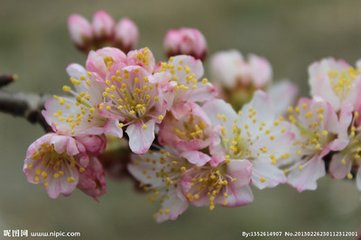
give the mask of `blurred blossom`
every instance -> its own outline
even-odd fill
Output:
[[[361,77],[360,70],[353,67],[344,60],[337,60],[333,58],[326,58],[314,63],[309,68],[309,82],[311,89],[311,95],[321,97],[332,105],[335,111],[339,111],[345,104],[351,104],[357,108],[361,99],[357,96],[361,91]]]
[[[249,101],[252,97],[255,90],[259,89],[266,90],[268,86],[272,81],[272,68],[267,59],[250,53],[246,61],[240,52],[236,50],[229,50],[216,53],[211,58],[210,67],[211,79],[222,91],[223,97],[233,105],[236,109],[240,109],[242,105]]]
[[[88,20],[83,17],[83,16],[75,14],[76,15],[71,15],[68,19],[68,28],[70,36],[71,39],[74,43],[79,49],[84,51],[88,51],[91,49],[93,42],[93,30],[91,25]]]
[[[113,18],[106,12],[102,10],[96,12],[93,16],[92,27],[93,27],[94,35],[97,41],[104,40],[102,41],[112,40],[114,36],[115,22]]]
[[[87,53],[91,50],[95,50],[99,48],[107,46],[112,47],[116,47],[127,53],[135,48],[139,40],[139,33],[137,25],[133,21],[126,17],[123,18],[116,24],[112,16],[107,13],[106,11],[100,10],[93,15],[92,23],[82,16],[77,14],[71,15],[68,19],[68,26],[70,37],[73,42],[80,51]]]
[[[131,50],[135,48],[139,40],[139,33],[137,25],[131,20],[130,19],[125,17],[120,20],[117,24],[115,30],[115,44],[117,47],[125,52],[129,52]]]
[[[190,55],[197,59],[204,60],[207,54],[207,43],[205,38],[201,32],[197,29],[193,28],[182,28],[178,29],[172,29],[167,32],[164,39],[164,48],[168,56],[173,56],[185,54],[186,55]]]
[[[228,88],[240,87],[244,87],[251,86],[257,89],[262,89],[266,87],[272,80],[272,68],[268,60],[262,57],[252,54],[249,55],[247,60],[245,60],[240,52],[236,50],[228,50],[230,51],[225,51],[214,54],[211,58],[211,71],[212,79],[223,87]]]
[[[360,129],[360,119],[361,101],[359,95],[361,91],[361,80],[360,61],[356,62],[356,67],[352,66],[344,60],[337,60],[333,58],[326,58],[312,64],[309,68],[309,83],[311,87],[311,95],[315,97],[321,97],[331,105],[339,116],[339,130],[338,134],[340,145],[339,152],[333,154],[330,165],[330,173],[334,178],[339,179],[347,178],[351,179],[355,178],[357,187],[361,191],[361,168],[359,167],[361,162],[361,148],[359,144],[361,136]]]

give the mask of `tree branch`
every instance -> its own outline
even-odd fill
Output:
[[[15,75],[0,75],[0,88],[1,88],[8,85],[16,80],[17,76]]]
[[[3,90],[0,90],[0,112],[10,114],[16,117],[23,117],[28,121],[33,124],[38,123],[44,128],[44,130],[48,132],[50,128],[43,117],[41,112],[44,107],[45,101],[51,97],[50,95],[43,95],[32,93],[21,93],[23,92],[13,93],[7,92]]]

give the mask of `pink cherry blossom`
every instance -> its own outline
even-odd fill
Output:
[[[206,103],[203,108],[208,115],[214,127],[219,129],[220,133],[220,143],[210,147],[212,156],[218,159],[249,160],[252,164],[252,184],[261,189],[268,187],[274,187],[281,183],[286,183],[286,178],[283,172],[279,167],[292,161],[292,143],[295,135],[290,132],[291,125],[277,116],[274,111],[273,105],[270,98],[264,92],[258,91],[254,94],[252,101],[245,105],[239,113],[237,114],[230,105],[221,100],[214,100]]]
[[[90,162],[84,146],[75,139],[71,137],[50,133],[43,136],[30,145],[27,152],[23,170],[29,182],[35,184],[42,184],[47,191],[50,198],[56,198],[61,194],[68,196],[74,191],[79,181],[80,174],[84,172]]]
[[[162,63],[160,68],[157,73],[158,76],[163,79],[167,79],[170,81],[163,81],[160,83],[162,86],[162,90],[168,104],[168,107],[172,112],[177,119],[178,112],[182,112],[184,103],[189,102],[204,102],[214,98],[217,94],[216,88],[205,78],[200,81],[199,80],[202,76],[204,72],[203,66],[201,61],[197,60],[190,56],[180,55],[182,56],[171,57],[167,63]]]
[[[154,133],[156,123],[160,123],[163,119],[166,109],[165,102],[163,99],[159,84],[158,79],[148,72],[143,68],[139,66],[130,66],[124,67],[121,65],[118,69],[116,64],[111,70],[106,81],[106,87],[103,93],[104,101],[99,107],[107,117],[120,121],[122,126],[127,127],[126,131],[129,137],[129,145],[133,152],[141,154],[145,153],[151,145],[155,137]]]
[[[100,77],[103,82],[105,82],[113,66],[118,70],[124,67],[131,66],[139,66],[145,69],[150,73],[153,73],[155,66],[155,61],[154,57],[152,53],[148,48],[144,48],[137,50],[130,51],[127,55],[120,50],[116,48],[109,47],[105,47],[100,49],[96,51],[91,51],[88,56],[86,63],[86,68],[88,71],[96,73]]]
[[[61,134],[72,136],[93,135],[110,134],[121,138],[123,134],[122,129],[114,119],[108,119],[102,116],[99,107],[103,100],[102,94],[104,89],[103,84],[97,75],[87,71],[81,66],[77,64],[72,64],[66,69],[75,88],[75,91],[68,86],[63,87],[64,91],[69,92],[73,95],[73,97],[63,96],[65,97],[56,96],[52,99],[48,100],[45,105],[45,109],[42,113],[49,126],[51,126],[54,132]]]
[[[104,82],[106,77],[109,73],[110,68],[115,64],[119,65],[122,64],[127,65],[126,63],[127,59],[126,55],[120,50],[116,48],[109,47],[105,47],[100,49],[96,51],[90,51],[85,65],[87,70],[96,73]]]
[[[155,217],[158,222],[162,222],[166,220],[174,220],[186,210],[188,206],[188,203],[181,190],[179,183],[182,174],[189,167],[189,163],[183,158],[177,156],[177,154],[172,151],[168,151],[167,149],[162,149],[159,151],[150,151],[143,155],[134,155],[131,162],[128,166],[129,171],[141,184],[149,194],[148,199],[152,202],[157,201],[161,202],[161,207],[155,215]]]
[[[115,41],[118,47],[124,51],[127,52],[135,48],[135,47],[138,43],[139,39],[139,33],[138,28],[134,22],[131,19],[124,17],[117,24],[115,28]]]
[[[155,69],[155,60],[153,54],[149,49],[150,48],[140,48],[142,49],[137,49],[130,51],[127,55],[127,64],[130,65],[134,65],[143,67],[146,70],[150,73],[153,73]]]
[[[342,139],[338,139],[337,136],[340,130],[339,122],[335,111],[329,103],[320,98],[316,98],[312,99],[302,98],[296,107],[288,109],[290,113],[289,120],[295,127],[296,139],[294,143],[297,148],[296,152],[298,156],[298,160],[291,167],[285,170],[288,172],[288,182],[299,191],[310,190],[315,190],[317,187],[317,180],[325,175],[325,165],[323,159],[330,151],[337,151],[343,149],[347,143]]]
[[[231,207],[241,206],[253,202],[253,195],[250,188],[252,165],[249,160],[243,160],[223,159],[223,161],[217,161],[213,164],[211,159],[207,164],[199,166],[194,166],[185,171],[182,177],[181,184],[184,194],[190,203],[198,207],[203,206],[209,206],[210,210],[214,209],[216,205]]]
[[[357,187],[361,192],[361,170],[360,166],[361,154],[360,140],[361,138],[361,131],[359,121],[360,116],[358,111],[354,111],[353,105],[349,104],[344,106],[341,110],[340,117],[340,127],[339,138],[345,142],[346,147],[340,151],[334,154],[331,161],[329,170],[331,175],[337,179],[341,179],[346,178],[351,179],[355,178]]]
[[[163,145],[171,146],[182,151],[186,151],[199,150],[205,148],[210,145],[214,137],[215,133],[211,127],[211,123],[208,117],[205,113],[200,106],[194,103],[185,103],[182,107],[184,108],[176,118],[171,113],[167,114],[159,128],[158,137],[158,142]]]
[[[230,50],[226,51],[219,52],[213,55],[211,59],[211,66],[210,64],[212,79],[216,82],[221,86],[230,89],[236,87],[239,85],[244,87],[247,86],[251,86],[257,89],[263,88],[272,81],[272,68],[269,62],[265,58],[252,54],[249,55],[247,61],[245,60],[240,52],[236,50]]]
[[[76,14],[75,15],[71,15],[68,19],[68,28],[70,36],[71,39],[78,48],[83,50],[89,50],[91,47],[93,39],[93,31],[91,25],[88,20],[83,17],[83,16]]]
[[[185,55],[190,55],[197,59],[204,60],[206,56],[207,52],[207,43],[205,38],[201,32],[197,29],[191,28],[181,28],[179,29],[172,29],[168,31],[164,39],[164,48],[168,56]]]
[[[335,111],[339,111],[344,104],[350,103],[355,105],[358,99],[357,97],[359,92],[361,91],[361,76],[360,71],[354,68],[347,63],[343,60],[338,60],[331,58],[327,58],[317,62],[313,63],[309,68],[309,83],[311,87],[311,95],[321,97],[326,101],[330,103],[335,110]]]

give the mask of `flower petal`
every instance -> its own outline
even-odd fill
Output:
[[[154,120],[150,120],[144,124],[142,123],[134,123],[128,126],[126,132],[129,137],[129,145],[131,149],[134,153],[141,154],[142,154],[146,153],[149,149],[154,140],[155,136],[154,132],[155,128],[155,122]]]
[[[295,167],[289,174],[288,177],[288,183],[292,186],[296,188],[299,192],[301,192],[305,190],[315,190],[317,187],[317,180],[322,177],[326,175],[325,169],[325,165],[322,159],[322,157],[316,156],[301,167],[300,168],[298,163]]]
[[[206,154],[199,151],[186,151],[181,154],[181,157],[183,157],[189,161],[191,163],[197,166],[202,166],[204,165],[211,160],[211,157]]]
[[[271,188],[277,186],[278,184],[287,182],[287,179],[283,171],[279,169],[274,165],[268,162],[260,160],[255,160],[257,161],[253,161],[252,182],[258,189]]]
[[[342,152],[339,153],[335,154],[334,155],[331,161],[329,171],[332,176],[337,179],[341,179],[345,178],[348,173],[350,172],[352,165],[353,160],[352,157],[346,155]]]

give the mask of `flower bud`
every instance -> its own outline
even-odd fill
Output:
[[[207,43],[205,38],[202,33],[198,30],[193,28],[182,28],[178,29],[173,29],[168,31],[164,39],[164,47],[166,52],[168,56],[172,56],[185,54],[186,55],[190,55],[198,59],[204,60],[206,56],[207,52]]]
[[[113,40],[114,35],[115,23],[113,19],[107,12],[103,11],[97,11],[94,15],[92,25],[96,41],[97,40],[102,46],[104,42]]]
[[[139,39],[139,33],[137,25],[131,20],[130,19],[125,17],[120,20],[117,24],[115,28],[115,45],[120,49],[125,52],[128,52],[136,47],[137,44]]]
[[[71,15],[68,19],[68,28],[70,36],[70,37],[73,42],[79,49],[83,51],[87,51],[91,49],[93,38],[93,33],[91,25],[88,20],[83,17],[83,16],[75,14],[76,15]]]

